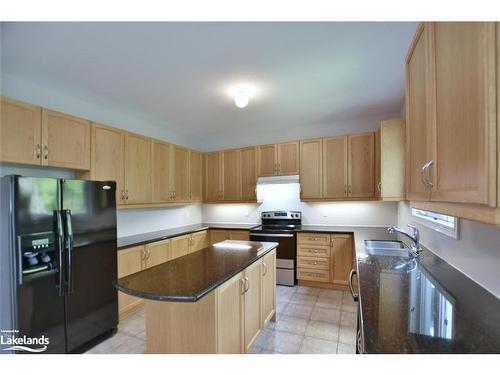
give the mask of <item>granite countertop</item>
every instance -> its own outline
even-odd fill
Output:
[[[125,293],[142,298],[162,301],[185,302],[195,302],[249,266],[270,251],[277,247],[279,243],[271,242],[233,241],[226,240],[198,251],[119,279],[115,284],[116,288]]]
[[[117,240],[117,246],[119,250],[152,242],[168,239],[174,237],[196,232],[211,229],[247,230],[249,230],[259,225],[257,224],[228,224],[206,223],[196,224],[178,227],[157,231],[144,233],[123,237],[119,237]]]
[[[364,348],[366,353],[500,353],[500,300],[462,273],[428,250],[424,248],[420,258],[405,262],[405,258],[367,255],[364,244],[356,247],[359,292],[361,305],[364,339]]]

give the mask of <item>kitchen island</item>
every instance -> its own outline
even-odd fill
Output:
[[[115,285],[117,289],[124,293],[146,300],[146,340],[148,353],[245,353],[268,322],[276,318],[275,273],[277,243],[267,242],[235,241],[223,241],[198,251],[119,279]]]

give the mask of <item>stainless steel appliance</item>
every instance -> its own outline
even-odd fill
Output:
[[[276,278],[277,284],[282,285],[291,286],[295,285],[296,279],[296,229],[300,228],[302,215],[300,211],[269,211],[261,213],[261,225],[255,228],[250,231],[250,240],[255,241],[265,241],[278,242],[279,244],[277,251]]]
[[[111,283],[117,278],[117,248],[115,183],[65,179],[7,176],[2,179],[1,191],[2,217],[0,259],[1,287],[1,335],[36,338],[48,338],[46,345],[28,348],[50,353],[80,352],[115,331],[118,323],[117,292]],[[27,350],[22,348],[13,348],[11,346],[0,348],[18,352]]]

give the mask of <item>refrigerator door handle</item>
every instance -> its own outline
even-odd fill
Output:
[[[66,224],[65,233],[66,240],[67,260],[67,270],[66,274],[67,278],[67,294],[72,294],[74,289],[73,286],[72,261],[73,243],[73,233],[71,215],[71,210],[65,209],[67,210],[63,210],[65,217],[65,226]]]
[[[54,213],[55,217],[56,235],[56,241],[58,260],[58,264],[59,270],[57,278],[58,282],[57,286],[58,290],[59,296],[63,296],[65,294],[66,290],[64,276],[65,272],[64,261],[64,234],[61,213],[58,209]]]

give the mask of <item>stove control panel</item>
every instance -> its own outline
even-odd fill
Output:
[[[261,213],[261,218],[264,219],[292,219],[301,220],[302,215],[300,211],[267,211]]]

